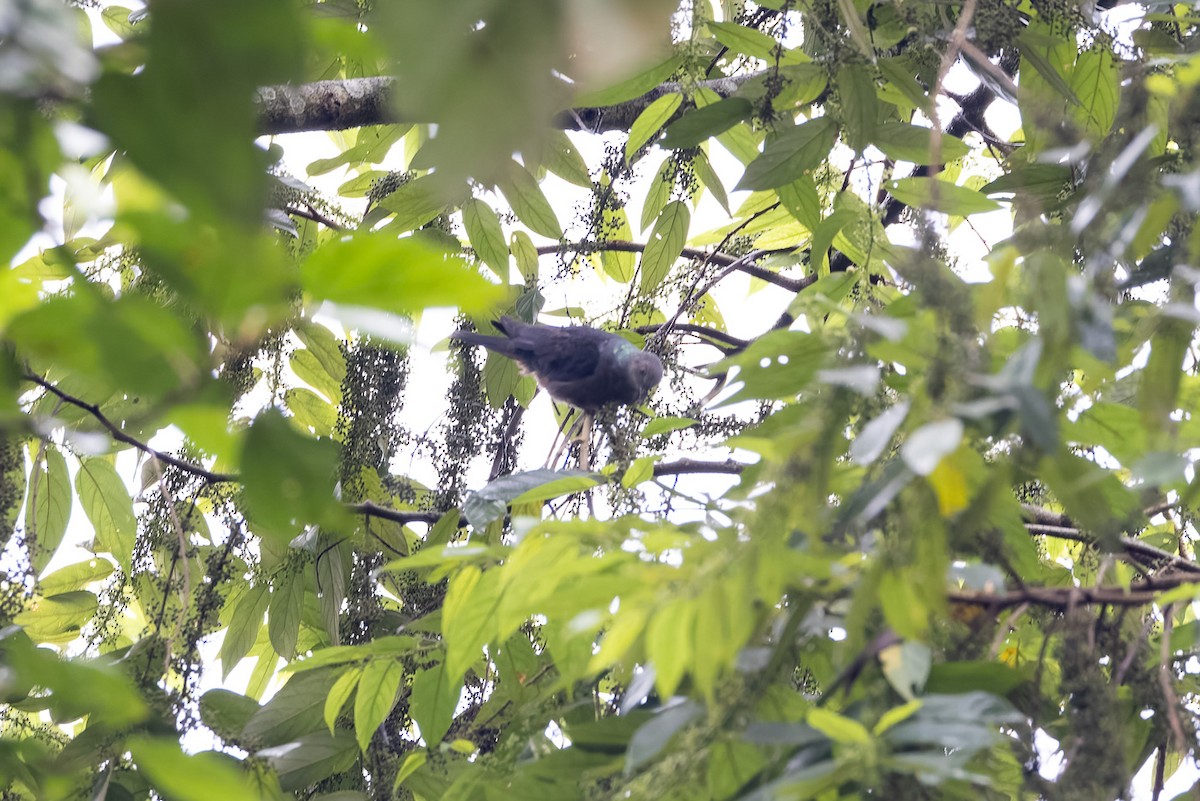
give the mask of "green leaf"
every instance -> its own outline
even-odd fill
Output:
[[[655,417],[647,423],[641,433],[641,438],[646,439],[673,431],[685,429],[697,423],[694,418],[671,416]]]
[[[77,563],[63,567],[40,579],[38,583],[42,594],[47,597],[69,592],[83,590],[90,584],[103,580],[113,573],[113,566],[106,560],[93,558],[87,561]]]
[[[664,137],[659,143],[662,148],[682,149],[694,147],[709,138],[723,133],[734,125],[747,119],[753,114],[753,105],[746,98],[732,97],[689,111],[668,126]]]
[[[31,544],[31,560],[36,574],[40,573],[48,564],[62,542],[66,532],[72,505],[72,494],[68,469],[65,458],[59,450],[49,443],[44,443],[36,457],[31,471],[25,513],[27,530],[26,534]],[[122,485],[121,492],[124,496],[127,492]]]
[[[332,375],[325,365],[321,363],[320,358],[308,348],[302,348],[293,352],[289,361],[291,367],[298,377],[322,394],[326,403],[341,403],[341,385],[345,375],[345,366],[344,357],[340,362],[340,376]]]
[[[732,51],[770,62],[774,61],[779,45],[774,38],[758,30],[737,23],[708,21],[706,25],[720,43]]]
[[[931,129],[895,121],[889,121],[877,127],[871,141],[892,160],[905,161],[923,165],[932,163],[931,142]],[[961,139],[945,133],[940,140],[939,164],[965,157],[970,152],[968,147]]]
[[[815,232],[821,223],[821,204],[812,177],[804,176],[792,182],[779,187],[777,191],[781,204],[793,217],[811,232]],[[814,247],[812,253],[817,254],[818,250]],[[828,241],[832,242],[832,235]]]
[[[303,388],[292,388],[285,391],[284,396],[286,406],[292,413],[292,418],[304,434],[310,433],[318,437],[331,437],[337,421],[337,410],[333,404],[310,390]]]
[[[497,182],[500,190],[518,218],[531,230],[543,236],[556,240],[562,237],[562,229],[553,208],[543,193],[537,182],[527,170],[516,162],[512,162],[506,171],[503,179]]]
[[[304,576],[299,570],[290,570],[278,581],[271,594],[269,607],[268,630],[270,640],[277,653],[285,659],[291,659],[295,654],[299,632],[300,620],[304,607]]]
[[[426,224],[468,195],[464,186],[447,186],[445,179],[434,173],[405,182],[393,192],[378,201],[378,208],[396,215],[388,226],[402,232],[413,231]]]
[[[625,146],[625,161],[631,162],[639,149],[667,123],[682,104],[683,96],[675,91],[659,97],[647,106],[632,123]]]
[[[434,747],[441,742],[452,722],[462,689],[461,682],[452,682],[443,663],[439,663],[431,668],[418,672],[414,678],[412,692],[410,699],[410,714],[420,727],[421,735],[428,747]]]
[[[813,708],[807,711],[806,722],[812,727],[837,743],[852,745],[866,745],[872,742],[871,733],[859,722],[828,709],[820,708]]]
[[[663,210],[655,224],[642,256],[641,265],[641,278],[639,290],[643,296],[651,295],[666,278],[675,262],[679,258],[686,240],[691,217],[687,205],[680,201],[671,201]]]
[[[858,64],[850,64],[840,67],[835,78],[842,106],[842,113],[847,144],[857,152],[861,152],[873,139],[879,112],[879,106],[874,79],[866,67]]]
[[[368,663],[364,669],[357,688],[354,710],[355,735],[360,750],[366,751],[372,737],[385,720],[395,704],[404,673],[403,664],[393,659],[377,659]]]
[[[341,395],[340,388],[346,377],[346,362],[341,347],[341,340],[326,326],[310,321],[305,321],[293,329],[311,357],[315,358],[327,379],[322,379],[325,385],[313,384],[317,389],[324,392],[327,387],[332,391],[334,383],[338,388],[336,395],[326,393],[330,400],[340,402]]]
[[[735,190],[764,190],[779,187],[799,179],[822,162],[832,149],[838,128],[830,118],[820,117],[783,131],[767,144],[760,156],[750,163]]]
[[[360,128],[355,132],[355,144],[334,157],[315,160],[307,166],[307,175],[312,176],[324,174],[343,166],[358,167],[367,164],[383,164],[388,154],[396,143],[411,129],[412,124],[399,124],[366,127]]]
[[[507,280],[509,254],[502,228],[493,210],[486,203],[474,198],[462,205],[463,223],[472,247],[481,260],[491,268],[502,281]]]
[[[625,763],[625,774],[629,775],[658,756],[677,733],[704,715],[704,707],[694,701],[686,701],[679,704],[662,709],[649,721],[637,729],[629,743]]]
[[[424,766],[428,758],[428,752],[423,750],[409,753],[402,764],[396,775],[393,786],[393,794],[395,794],[397,789],[403,785],[404,781],[423,766]]]
[[[1001,208],[1000,204],[992,200],[976,190],[928,177],[910,177],[888,182],[887,189],[896,199],[914,208],[928,208],[945,213],[964,217],[972,214],[993,211]]]
[[[454,306],[468,312],[484,312],[501,298],[501,290],[464,265],[460,257],[449,255],[416,238],[397,239],[382,233],[361,233],[351,237],[331,240],[312,253],[301,266],[301,276],[304,289],[315,298],[352,306],[370,307],[400,314],[410,314],[432,306]]]
[[[363,672],[362,667],[351,667],[339,677],[330,690],[323,707],[323,719],[331,735],[335,735],[335,723],[345,704],[357,687]]]
[[[979,191],[987,195],[1012,192],[1027,195],[1046,202],[1056,199],[1072,179],[1072,169],[1063,165],[1034,163],[1026,165],[1016,165],[1008,172],[983,186]]]
[[[250,744],[268,746],[291,742],[307,734],[324,730],[323,722],[325,701],[339,675],[337,669],[324,669],[297,673],[291,676],[279,691],[265,704],[260,708],[246,724],[243,735]]]
[[[636,258],[635,253],[608,249],[600,251],[600,261],[606,275],[620,283],[629,283],[635,274]],[[613,241],[632,241],[633,236],[624,207],[614,209],[606,207],[602,213],[602,228]]]
[[[738,367],[738,373],[732,377],[732,384],[743,384],[725,403],[750,398],[769,400],[782,400],[795,397],[825,363],[827,348],[818,336],[798,331],[772,331],[756,339],[747,349],[714,365],[709,369],[715,373]]]
[[[227,678],[236,665],[252,648],[257,638],[270,602],[270,596],[266,586],[257,586],[247,587],[240,591],[236,590],[231,595],[221,616],[222,620],[227,626],[219,654],[222,665],[222,679]]]
[[[198,707],[202,722],[216,734],[226,740],[238,741],[246,724],[260,708],[259,704],[253,699],[235,692],[219,688],[207,691],[199,700]]]
[[[130,570],[133,550],[137,533],[137,523],[128,489],[110,461],[98,458],[82,459],[76,477],[76,488],[81,504],[95,532],[94,548],[98,551],[111,553],[127,574]]]
[[[625,472],[621,480],[621,487],[631,488],[653,477],[654,473],[654,464],[662,458],[656,455],[650,455],[637,458]]]
[[[914,69],[909,59],[901,56],[881,59],[877,62],[877,66],[885,79],[906,98],[912,102],[914,108],[924,111],[928,108],[929,99],[925,89],[913,77]]]
[[[668,159],[659,170],[651,181],[644,201],[639,224],[640,229],[644,231],[652,221],[657,220],[668,201],[674,180],[674,172],[671,163]]]
[[[15,615],[12,621],[22,627],[29,638],[38,643],[64,644],[78,638],[83,628],[97,612],[99,604],[95,594],[85,591],[73,591],[42,598],[29,608]]]
[[[1019,38],[1022,56],[1034,69],[1043,80],[1073,105],[1080,105],[1079,99],[1061,73],[1047,56],[1057,44],[1049,48],[1039,43],[1039,36],[1027,29]]]
[[[696,176],[700,181],[702,185],[710,190],[714,198],[726,213],[731,215],[728,197],[723,183],[713,167],[707,155],[703,150],[699,150],[692,162],[696,172]]]
[[[584,93],[576,98],[573,104],[574,108],[583,108],[612,106],[638,97],[655,88],[671,77],[684,64],[684,55],[675,55],[665,61],[655,65],[636,75],[608,88]]]
[[[565,475],[560,474],[564,472],[574,473],[576,471],[559,471],[560,477],[524,491],[511,501],[515,505],[542,501],[576,493],[592,488],[600,484],[604,478],[598,474],[589,473]]]
[[[181,801],[211,801],[214,797],[234,801],[260,801],[262,797],[250,778],[237,767],[238,761],[229,756],[212,751],[189,755],[182,752],[178,743],[171,739],[153,739],[144,735],[131,738],[127,742],[127,746],[137,767],[160,793]]]
[[[584,189],[592,189],[592,180],[586,163],[565,132],[555,129],[546,134],[548,140],[542,155],[542,161],[549,170],[561,178]]]
[[[1102,139],[1112,130],[1119,102],[1120,82],[1120,69],[1112,53],[1108,48],[1098,45],[1079,54],[1070,77],[1069,86],[1079,99],[1080,105],[1072,109],[1072,114],[1096,142]]]
[[[580,471],[561,471],[540,469],[503,476],[490,482],[484,487],[471,493],[464,504],[464,513],[472,526],[478,528],[502,517],[510,503],[543,500],[589,488],[599,483],[599,478],[596,474]]]
[[[443,632],[447,645],[445,664],[449,681],[457,682],[465,673],[468,667],[481,657],[481,649],[494,638],[499,638],[495,615],[501,597],[494,570],[485,576],[473,565],[467,565],[451,578],[443,607]]]
[[[537,250],[528,234],[519,230],[513,232],[510,240],[511,244],[511,249],[516,261],[518,269],[525,281],[537,281],[539,274],[539,258]]]
[[[241,462],[245,505],[256,530],[287,544],[305,523],[317,523],[336,527],[344,518],[345,512],[334,496],[334,484],[337,461],[336,449],[331,441],[312,439],[301,434],[276,410],[268,410],[257,417],[247,435]]]
[[[44,360],[69,373],[76,373],[93,381],[95,386],[156,397],[199,380],[199,344],[195,332],[189,329],[181,316],[143,296],[128,295],[109,302],[88,293],[52,298],[11,320],[7,335],[17,346],[20,357]]]
[[[348,732],[338,730],[332,738],[326,730],[311,733],[278,747],[262,749],[255,755],[266,760],[267,764],[278,774],[281,788],[289,792],[298,792],[329,777],[349,770],[359,758],[359,752],[354,739]]]
[[[693,648],[694,609],[688,598],[676,598],[654,614],[647,627],[645,648],[649,662],[655,670],[655,686],[661,699],[669,699],[675,692],[694,657]]]

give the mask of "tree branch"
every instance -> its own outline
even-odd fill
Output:
[[[33,374],[25,374],[23,378],[41,387],[67,403],[88,412],[113,438],[161,461],[186,472],[203,478],[212,483],[235,482],[239,480],[238,475],[211,471],[199,465],[186,461],[154,448],[124,432],[119,426],[108,418],[97,405],[88,402],[67,393],[51,383]]]
[[[653,472],[655,477],[686,474],[724,474],[739,475],[748,465],[730,459],[722,461],[705,461],[685,458],[672,462],[667,462],[656,464]]]
[[[716,341],[709,344],[720,349],[728,355],[743,350],[750,344],[749,340],[742,339],[716,329],[694,324],[677,323],[671,326],[671,330],[693,333],[701,337],[706,337]],[[647,324],[636,328],[637,333],[652,334],[663,328],[663,324]]]
[[[748,262],[737,264],[743,258],[724,253],[707,251],[695,248],[684,248],[681,252],[682,257],[692,259],[704,260],[717,265],[727,267],[737,265],[736,270],[758,278],[794,293],[805,289],[816,281],[815,276],[806,276],[798,278],[791,278]],[[566,249],[582,254],[605,251],[640,253],[646,249],[646,244],[619,240],[612,241],[579,243],[565,247],[561,245],[540,246],[537,250],[539,256],[559,254]],[[762,251],[761,256],[792,252],[795,248],[778,249]]]
[[[1028,504],[1022,504],[1022,508],[1027,518],[1026,528],[1031,534],[1049,536],[1091,544],[1095,544],[1095,538],[1080,529],[1064,514]],[[1191,574],[1200,575],[1200,566],[1190,560],[1130,537],[1120,537],[1120,544],[1127,554],[1150,560],[1159,568],[1167,567]]]
[[[261,136],[312,131],[343,130],[367,126],[423,121],[407,117],[394,106],[392,95],[394,79],[390,77],[368,77],[340,80],[328,80],[296,85],[274,85],[259,88],[255,99],[259,116],[258,131]],[[723,98],[730,97],[742,84],[764,75],[765,71],[733,77],[724,77],[694,84],[664,83],[644,95],[614,106],[565,110],[554,118],[553,125],[559,129],[593,132],[627,130],[647,105],[660,97],[674,92],[693,91],[698,87],[708,88]],[[682,115],[687,109],[681,107],[671,119]]]
[[[1163,590],[1191,584],[1200,584],[1200,576],[1173,574],[1156,578],[1152,581],[1135,582],[1128,587],[1119,586],[1083,587],[1043,587],[1027,586],[1013,591],[995,592],[968,590],[950,590],[946,595],[952,603],[983,606],[997,610],[1025,604],[1033,604],[1058,609],[1064,609],[1085,604],[1101,604],[1113,606],[1142,606],[1157,602]]]
[[[376,504],[370,501],[353,504],[347,504],[347,509],[356,514],[361,514],[403,524],[420,523],[426,524],[431,526],[437,523],[444,514],[432,511],[398,510]],[[457,525],[461,528],[468,525],[465,517],[461,517]]]

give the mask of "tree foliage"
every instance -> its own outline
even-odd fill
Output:
[[[1025,0],[642,3],[152,0],[146,9],[0,0],[0,334],[0,792],[6,798],[601,799],[1120,798],[1145,764],[1155,798],[1195,749],[1200,566],[1195,559],[1197,400],[1200,18],[1189,4]],[[555,425],[533,382],[503,358],[413,344],[447,306],[480,329],[500,315],[604,325],[661,354],[669,377],[645,406],[600,414],[589,465],[573,449],[547,468],[526,437]],[[311,157],[317,131],[330,132],[333,155]],[[446,399],[430,389],[430,368],[447,374]],[[446,410],[428,430],[415,423],[431,406]]]

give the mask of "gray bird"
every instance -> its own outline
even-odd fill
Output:
[[[554,327],[528,324],[504,316],[493,324],[504,336],[489,336],[467,331],[455,332],[452,337],[473,345],[477,344],[516,361],[555,399],[576,407],[591,416],[602,406],[612,403],[634,404],[640,402],[663,378],[663,365],[658,356],[640,349],[620,336],[586,326]]]

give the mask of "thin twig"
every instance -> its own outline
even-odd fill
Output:
[[[722,266],[738,265],[737,270],[758,278],[791,292],[798,292],[815,282],[808,277],[790,278],[748,262],[744,258],[721,252],[719,249],[710,251],[697,248],[684,248],[681,252],[681,257],[701,260],[705,262]],[[618,252],[641,253],[647,248],[645,244],[621,240],[611,240],[602,242],[577,243],[569,247],[575,252],[584,253],[606,251]],[[564,251],[562,245],[539,246],[537,250],[539,256],[556,255]],[[797,248],[784,248],[757,251],[760,256],[794,252]]]
[[[679,331],[696,334],[700,338],[706,337],[718,341],[706,343],[718,348],[727,354],[739,352],[749,346],[750,341],[733,336],[725,332],[704,326],[686,323],[676,323],[672,328]],[[646,334],[652,334],[662,329],[664,324],[647,324],[634,329],[639,333]],[[723,343],[724,347],[716,342]]]

